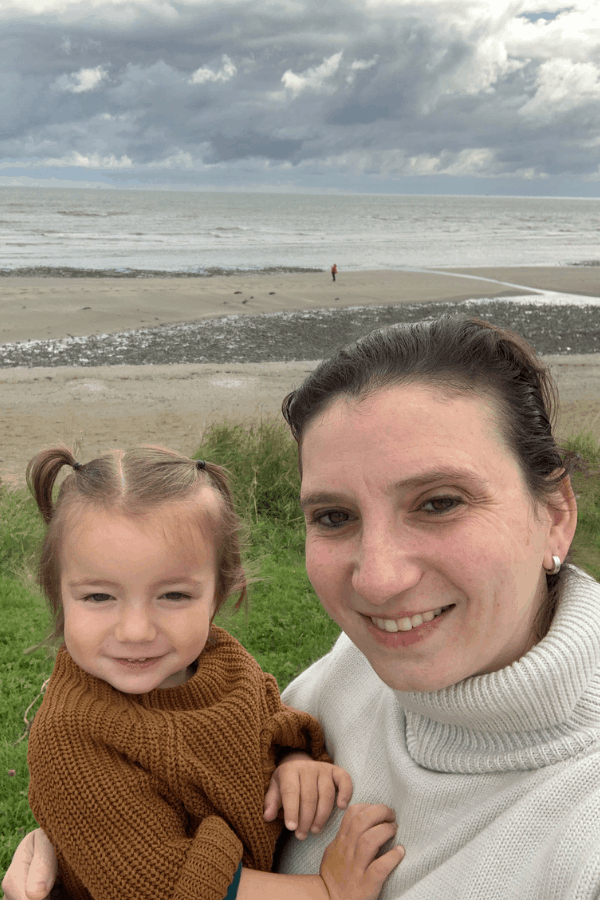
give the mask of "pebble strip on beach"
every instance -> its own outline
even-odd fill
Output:
[[[281,362],[318,359],[329,355],[336,348],[352,341],[378,327],[434,318],[444,313],[463,313],[485,319],[497,325],[513,329],[525,337],[541,355],[600,353],[600,306],[538,304],[522,300],[471,300],[458,303],[439,302],[410,305],[375,306],[274,313],[255,316],[229,316],[186,324],[170,325],[119,333],[13,343],[0,346],[0,368],[6,367],[148,365],[179,363],[212,363]]]

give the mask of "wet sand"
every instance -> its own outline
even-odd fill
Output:
[[[231,315],[253,315],[284,311],[444,301],[523,294],[529,291],[515,291],[493,282],[438,273],[370,271],[340,274],[334,284],[329,273],[217,276],[209,278],[108,278],[0,277],[0,343],[110,333]],[[579,283],[586,270],[573,267],[573,283]]]
[[[443,273],[401,272],[341,273],[334,286],[328,274],[218,277],[207,279],[102,279],[0,278],[1,342],[118,332],[168,322],[197,322],[234,313],[260,320],[260,314],[361,306],[435,304],[477,297],[516,295],[508,284],[600,297],[600,270],[584,268],[476,270],[474,279]],[[193,454],[208,422],[223,418],[245,421],[279,415],[281,400],[311,369],[318,354],[303,346],[303,354],[312,361],[281,362],[280,349],[275,340],[266,354],[268,361],[250,363],[158,364],[149,355],[142,365],[76,366],[0,368],[2,447],[0,451],[0,478],[7,484],[22,483],[26,461],[41,447],[60,441],[79,444],[82,460],[110,447],[157,442]],[[568,331],[569,355],[547,356],[559,385],[562,403],[557,433],[564,435],[587,429],[600,438],[600,353],[582,353]],[[600,307],[584,307],[591,312],[579,331],[598,329]],[[171,359],[178,360],[177,342],[171,344]],[[546,318],[551,311],[541,306],[535,315]],[[498,283],[482,281],[482,277],[495,278]],[[532,301],[521,292],[524,304]]]

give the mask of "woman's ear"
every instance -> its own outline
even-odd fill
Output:
[[[568,554],[575,532],[577,521],[577,505],[570,479],[567,475],[558,485],[556,491],[547,502],[547,508],[550,519],[550,528],[544,561],[544,565],[547,570],[551,570],[554,566],[552,556],[558,556],[562,563]]]

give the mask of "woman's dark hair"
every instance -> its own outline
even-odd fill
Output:
[[[307,426],[338,397],[361,399],[383,388],[413,383],[430,385],[448,393],[475,393],[488,396],[496,402],[504,439],[518,462],[531,497],[538,502],[550,502],[561,481],[569,477],[576,456],[562,453],[553,436],[552,429],[557,403],[556,387],[548,371],[527,341],[515,333],[475,318],[459,315],[444,315],[434,320],[394,326],[374,331],[340,350],[319,365],[298,388],[283,399],[282,412],[299,446]],[[540,638],[547,632],[554,614],[566,573],[563,569],[556,575],[547,575],[549,600],[535,626]]]

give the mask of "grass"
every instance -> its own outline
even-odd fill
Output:
[[[600,582],[600,445],[588,431],[571,438],[565,442],[565,448],[579,455],[582,460],[581,470],[573,474],[572,481],[578,504],[578,524],[573,549],[574,560]]]
[[[265,669],[276,675],[281,689],[306,666],[329,650],[339,631],[322,609],[308,581],[303,560],[303,524],[298,505],[299,482],[295,445],[284,427],[266,421],[248,429],[237,425],[217,424],[209,430],[197,456],[217,461],[229,469],[237,502],[248,536],[247,560],[261,577],[252,587],[249,609],[234,615],[226,611],[217,620],[242,642]],[[52,670],[52,654],[43,648],[26,655],[23,651],[43,639],[49,624],[45,607],[36,592],[30,574],[42,529],[33,503],[23,490],[8,491],[0,489],[0,873],[6,868],[22,835],[34,825],[27,803],[26,738],[17,743],[25,729],[23,715],[33,701],[30,720],[38,704],[40,687]],[[600,580],[600,445],[587,433],[569,440],[568,448],[588,458],[588,470],[573,476],[580,509],[580,521],[575,546],[577,560]]]

